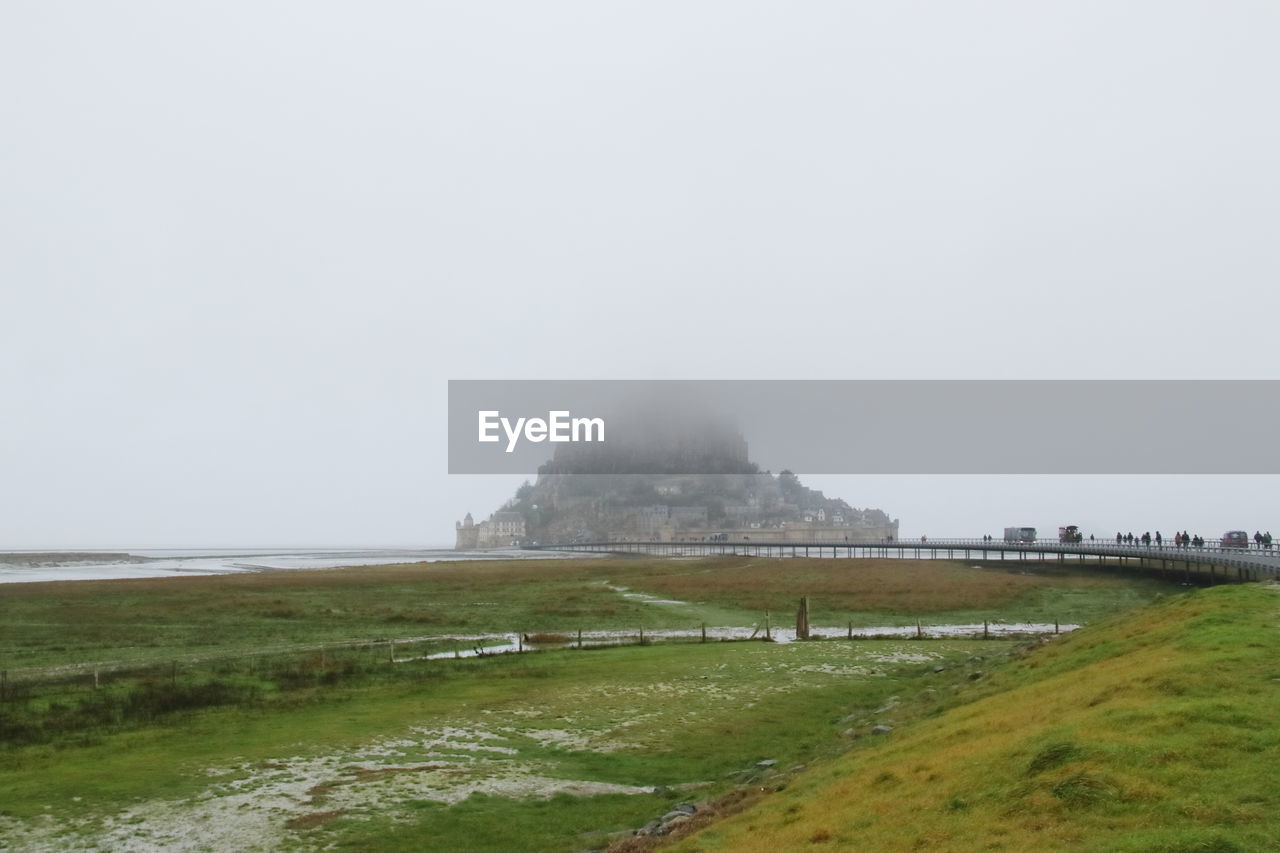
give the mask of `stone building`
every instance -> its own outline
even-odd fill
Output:
[[[501,548],[509,547],[522,541],[526,536],[526,523],[524,517],[518,512],[500,511],[492,514],[488,520],[475,523],[471,514],[467,513],[463,520],[456,523],[455,549],[461,550]]]

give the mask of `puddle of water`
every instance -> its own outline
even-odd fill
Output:
[[[522,642],[517,634],[435,638],[456,640],[459,644],[458,650],[411,657],[397,658],[397,662],[420,660],[462,659],[529,651],[535,649],[570,648],[577,645],[577,636],[559,645],[541,643],[534,646]],[[888,626],[853,628],[853,639],[895,637],[910,638],[919,636],[932,639],[981,637],[985,631],[982,623],[970,624],[916,626]],[[1002,637],[1032,634],[1039,635],[1055,633],[1055,626],[1050,623],[989,623],[985,630],[989,636]],[[621,630],[582,631],[581,638],[584,645],[623,645],[639,643],[639,631]],[[764,626],[738,627],[720,626],[706,628],[707,640],[765,640]],[[643,631],[645,642],[669,640],[688,641],[700,639],[702,630],[659,629]],[[810,627],[810,637],[834,639],[847,638],[848,628]],[[796,641],[794,628],[770,627],[768,634],[773,643],[786,644]],[[1074,624],[1056,625],[1057,632],[1066,633],[1081,627]]]
[[[628,587],[615,585],[603,581],[602,583],[606,588],[621,594],[626,598],[638,601],[643,603],[663,605],[687,605],[688,602],[670,599],[663,599],[653,595],[644,593],[631,592]]]

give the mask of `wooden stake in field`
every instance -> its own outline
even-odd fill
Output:
[[[1054,634],[1059,634],[1060,630],[1059,621],[1055,617],[1054,630]]]
[[[580,649],[582,648],[582,630],[580,627],[577,631],[577,648]]]
[[[771,640],[771,634],[770,615],[769,611],[765,611],[765,640]]]
[[[808,596],[803,596],[800,600],[796,616],[796,639],[809,639],[810,635],[809,612],[809,607]]]
[[[853,636],[853,632],[852,621],[848,621],[848,639],[852,640]]]
[[[921,621],[918,617],[916,628],[916,635],[917,639],[921,639],[923,637]]]
[[[701,624],[701,642],[705,644],[707,640],[706,627],[705,622]]]
[[[988,621],[984,619],[983,628],[983,638],[985,639],[989,638],[989,634]]]

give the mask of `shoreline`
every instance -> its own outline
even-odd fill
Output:
[[[132,552],[112,551],[36,551],[0,552],[0,584],[118,580],[238,574],[280,571],[321,570],[392,564],[466,561],[559,559],[577,556],[550,552],[531,552],[502,549],[461,551],[448,548],[426,549],[352,549],[138,549]]]

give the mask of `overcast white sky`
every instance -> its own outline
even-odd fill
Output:
[[[446,475],[445,406],[448,378],[1279,378],[1280,115],[1274,107],[1280,70],[1280,6],[1269,2],[596,3],[9,2],[0,17],[0,548],[451,544],[454,519],[495,510],[519,479]],[[813,477],[827,491],[902,519],[904,535],[978,535],[1011,524],[1081,523],[1089,530],[1280,528],[1277,477],[1203,478]]]

